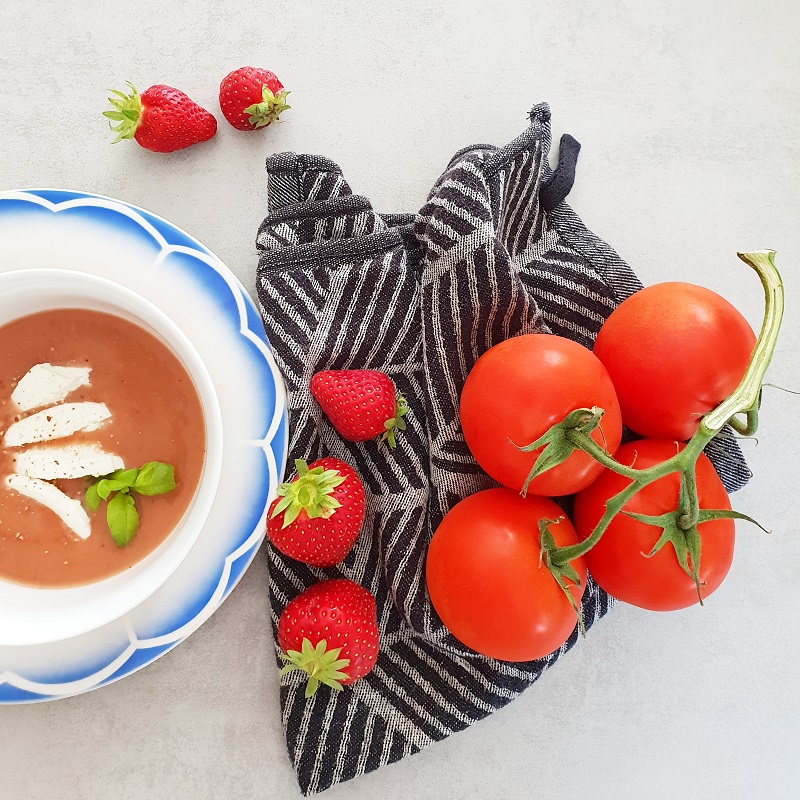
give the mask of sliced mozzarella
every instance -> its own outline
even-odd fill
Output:
[[[53,485],[24,475],[12,474],[6,477],[6,485],[13,490],[43,505],[55,513],[76,535],[82,539],[88,538],[91,532],[91,525],[90,520],[80,501],[70,498]]]
[[[109,474],[124,468],[123,460],[118,456],[104,451],[96,444],[77,444],[61,447],[47,447],[31,448],[16,455],[15,459],[17,472],[30,477],[45,480],[70,479],[91,476],[96,477]]]
[[[104,403],[82,402],[54,406],[27,417],[11,425],[5,433],[5,446],[10,447],[18,447],[23,445],[66,437],[82,430],[89,431],[96,429],[100,423],[112,416]]]
[[[18,383],[11,395],[11,399],[19,406],[22,411],[29,411],[47,405],[59,403],[79,387],[90,384],[89,376],[91,368],[57,366],[46,363],[33,366]]]

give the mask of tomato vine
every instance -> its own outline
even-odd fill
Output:
[[[754,435],[758,426],[758,412],[764,376],[774,353],[784,310],[783,282],[774,262],[775,250],[761,250],[737,255],[757,273],[765,293],[765,308],[763,322],[747,369],[738,386],[728,398],[702,417],[698,429],[683,449],[667,460],[643,469],[621,464],[590,436],[605,412],[600,408],[575,409],[536,441],[519,450],[532,451],[543,447],[522,490],[523,496],[531,479],[563,462],[575,450],[583,451],[609,470],[632,480],[625,488],[607,501],[603,515],[589,536],[578,544],[558,547],[544,529],[540,533],[543,561],[563,590],[569,592],[564,580],[572,561],[585,555],[601,538],[616,515],[622,513],[647,524],[659,527],[663,531],[649,556],[671,543],[682,569],[695,581],[699,602],[703,602],[700,577],[700,539],[697,526],[713,519],[734,518],[759,524],[746,515],[729,509],[700,509],[695,478],[697,461],[706,446],[728,424],[741,435]],[[677,506],[674,511],[656,516],[637,514],[623,510],[626,503],[643,488],[665,476],[676,472],[680,473],[680,491]]]

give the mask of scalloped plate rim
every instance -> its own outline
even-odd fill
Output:
[[[179,645],[212,616],[240,581],[253,561],[265,536],[264,517],[276,487],[271,485],[267,489],[260,521],[254,530],[225,555],[214,591],[204,606],[172,631],[150,639],[139,639],[126,616],[111,624],[124,625],[130,645],[101,669],[79,679],[62,684],[32,681],[9,671],[0,671],[0,705],[25,704],[55,700],[85,693],[117,681],[142,669]],[[77,207],[96,208],[117,211],[121,208],[156,219],[196,246],[172,245],[143,217],[144,227],[135,217],[125,214],[156,240],[162,257],[165,249],[191,249],[204,258],[196,259],[216,272],[236,295],[234,299],[239,313],[238,334],[255,345],[262,354],[275,391],[275,407],[265,438],[259,442],[264,450],[271,448],[275,457],[276,484],[285,470],[288,448],[288,417],[285,388],[273,357],[271,347],[263,330],[252,331],[247,306],[260,319],[258,308],[236,275],[208,248],[186,231],[155,212],[117,198],[82,190],[37,187],[33,188],[0,190],[0,200],[18,200],[45,208],[55,213]],[[156,649],[156,653],[126,671],[125,666],[135,654],[148,649]],[[32,696],[7,699],[2,696],[3,685]],[[248,560],[238,569],[234,581],[230,580],[231,566],[244,556]],[[279,434],[283,437],[280,458],[274,452],[271,444]],[[39,193],[55,193],[70,196],[55,202]],[[82,683],[96,678],[94,684],[70,691],[69,684]],[[48,687],[61,690],[56,694],[46,694],[41,691]],[[77,638],[91,637],[90,633]],[[246,332],[256,337],[257,343]],[[113,204],[113,209],[103,203]]]

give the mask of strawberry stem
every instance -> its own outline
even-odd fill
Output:
[[[341,681],[349,679],[349,675],[341,670],[350,665],[350,659],[339,659],[342,648],[327,650],[327,643],[325,639],[320,640],[315,647],[308,638],[303,638],[301,650],[288,650],[279,656],[287,663],[280,671],[281,676],[296,670],[305,672],[308,676],[305,693],[306,698],[313,696],[321,683],[329,686],[337,691],[341,691],[342,687]]]
[[[285,101],[289,93],[284,88],[275,94],[269,89],[267,85],[263,85],[262,90],[262,101],[252,105],[244,109],[244,113],[249,115],[248,121],[257,128],[265,127],[275,122],[279,121],[280,113],[291,108]]]
[[[113,89],[109,90],[113,96],[108,98],[114,110],[102,112],[109,121],[109,127],[115,132],[116,137],[112,143],[116,143],[124,139],[132,139],[138,127],[142,111],[142,107],[140,95],[134,86],[128,82],[131,92],[130,96]]]
[[[277,494],[283,498],[276,504],[271,516],[273,518],[283,513],[283,529],[291,524],[299,515],[304,510],[309,518],[330,518],[342,504],[332,495],[334,489],[343,483],[345,479],[337,470],[331,469],[326,470],[321,466],[310,469],[305,461],[298,458],[295,462],[298,477],[295,480],[283,483],[277,488]]]
[[[404,418],[409,410],[408,403],[402,394],[398,393],[396,397],[395,412],[393,417],[389,419],[384,423],[385,431],[381,437],[381,441],[386,441],[390,449],[396,448],[396,432],[406,430],[406,422]]]

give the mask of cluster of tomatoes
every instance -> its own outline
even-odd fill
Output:
[[[703,551],[695,578],[672,547],[657,547],[664,532],[652,519],[675,511],[682,493],[681,475],[674,471],[646,485],[630,498],[586,554],[568,562],[569,584],[561,586],[544,562],[543,543],[546,534],[558,548],[575,545],[589,537],[606,511],[606,503],[633,481],[578,449],[531,478],[531,470],[542,449],[527,448],[577,409],[603,409],[589,436],[619,464],[644,469],[669,460],[697,432],[701,418],[734,392],[745,373],[756,341],[752,328],[732,305],[709,289],[685,283],[663,283],[641,290],[624,301],[603,324],[592,351],[570,340],[547,334],[521,335],[494,346],[477,361],[462,390],[460,413],[465,439],[479,465],[504,487],[476,493],[459,502],[445,517],[431,541],[426,570],[430,599],[446,627],[465,645],[486,656],[509,661],[526,661],[543,657],[560,647],[574,631],[588,571],[599,585],[616,598],[650,610],[676,610],[698,602],[698,585],[706,597],[720,586],[733,559],[734,521],[728,518],[708,520],[696,525]],[[694,486],[700,509],[730,509],[727,493],[711,462],[701,453],[694,467]],[[570,519],[551,497],[575,496]],[[641,437],[622,445],[623,425]]]

